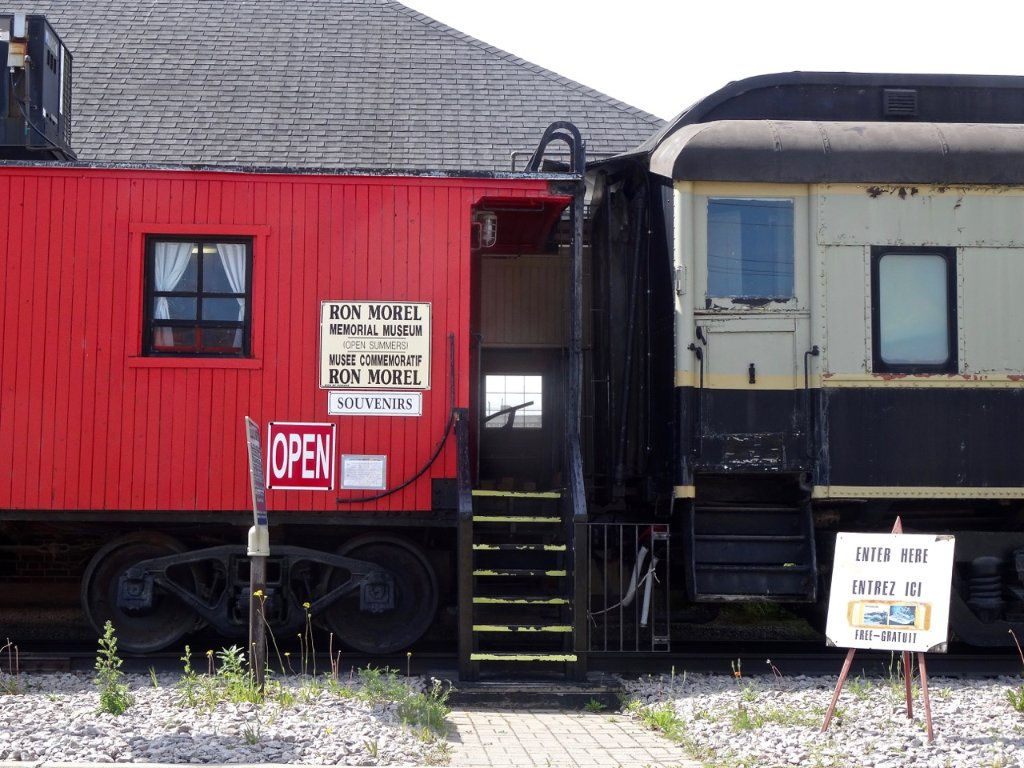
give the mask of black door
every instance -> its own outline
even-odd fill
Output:
[[[557,348],[514,349],[484,347],[481,352],[479,433],[479,477],[481,486],[510,490],[545,490],[561,486],[564,406],[564,351]]]

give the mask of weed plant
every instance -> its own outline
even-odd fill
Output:
[[[686,734],[685,722],[676,711],[671,702],[648,706],[643,705],[640,701],[633,699],[627,705],[627,710],[638,718],[642,724],[651,729],[659,731],[668,738],[678,742],[683,740]]]
[[[595,698],[591,698],[584,706],[585,711],[593,713],[598,713],[603,711],[607,707],[601,701]]]
[[[266,692],[260,688],[250,670],[246,668],[244,651],[236,645],[223,649],[215,654],[212,650],[207,652],[208,673],[204,675],[197,674],[192,665],[192,655],[190,647],[186,645],[184,656],[180,658],[184,665],[183,673],[177,685],[181,705],[210,712],[214,710],[219,702],[262,704],[266,698]]]
[[[131,707],[134,702],[134,698],[127,685],[123,682],[122,663],[117,651],[117,643],[114,626],[108,619],[105,623],[103,636],[99,640],[99,645],[95,666],[96,674],[95,683],[100,689],[100,711],[115,715],[121,715]]]
[[[1024,683],[1015,689],[1012,688],[1007,690],[1007,698],[1014,710],[1020,713],[1024,713]],[[1022,667],[1024,667],[1024,651],[1014,631],[1012,629],[1008,631],[1012,638],[1016,646],[1022,662]],[[1021,673],[1024,674],[1024,668]]]
[[[430,689],[425,693],[415,691],[405,680],[400,680],[395,670],[368,667],[357,672],[361,685],[355,696],[372,704],[395,702],[398,719],[406,726],[419,731],[421,736],[442,735],[446,733],[445,719],[450,711],[447,702],[453,689],[438,680],[433,681]]]
[[[20,681],[20,664],[18,648],[8,637],[5,644],[0,649],[0,654],[6,653],[6,671],[0,666],[0,695],[15,695],[23,692]]]

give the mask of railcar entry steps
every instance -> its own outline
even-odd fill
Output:
[[[512,677],[551,669],[571,675],[580,659],[573,650],[572,553],[562,495],[559,491],[534,492],[474,490],[472,494],[472,514],[468,527],[461,532],[460,570],[465,569],[460,582],[471,586],[468,615],[460,615],[460,679],[478,680],[482,671]]]
[[[711,494],[698,494],[687,531],[692,559],[690,563],[690,579],[694,587],[694,597],[699,601],[722,601],[751,598],[790,602],[813,602],[816,598],[816,557],[813,519],[807,498],[792,499],[787,503],[755,497],[745,500],[718,500]]]

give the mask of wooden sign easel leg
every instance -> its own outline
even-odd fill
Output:
[[[928,744],[933,743],[933,729],[931,713],[930,700],[928,690],[927,676],[924,653],[917,653],[920,673],[923,703],[926,718],[927,738]]]
[[[913,719],[912,676],[912,658],[910,652],[904,651],[902,654],[902,661],[905,683],[905,694],[908,719]]]
[[[827,710],[823,724],[820,732],[825,732],[829,725],[837,704],[838,699],[845,681],[849,673],[856,650],[857,649],[850,648],[847,654],[830,704]]]

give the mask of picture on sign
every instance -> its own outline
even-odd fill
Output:
[[[321,305],[320,334],[320,389],[405,389],[424,390],[430,388],[430,302],[415,302],[323,301]]]
[[[382,392],[360,391],[330,391],[328,395],[328,415],[422,416],[422,392]]]
[[[944,651],[948,632],[950,593],[955,541],[953,537],[919,534],[868,534],[838,533],[836,543],[826,629],[828,643],[841,647],[901,651]]]
[[[882,627],[887,626],[910,627],[918,629],[930,629],[930,618],[931,606],[926,604],[894,603],[895,604],[860,601],[853,601],[848,604],[848,619],[851,625],[862,627]]]
[[[356,490],[386,490],[386,455],[341,455],[341,488]]]
[[[270,422],[268,426],[266,488],[274,490],[333,490],[335,486],[336,425],[324,423]]]

